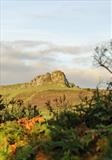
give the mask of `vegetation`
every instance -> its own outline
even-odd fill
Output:
[[[83,95],[79,104],[75,105],[70,103],[65,95],[59,97],[54,99],[54,104],[53,105],[49,99],[45,104],[48,111],[42,115],[42,113],[37,106],[25,103],[24,99],[11,97],[8,99],[4,95],[0,95],[0,160],[40,160],[38,159],[47,160],[112,160],[112,84],[110,81],[107,85],[107,89],[103,90],[96,89],[90,97]],[[108,70],[110,71],[110,64]],[[103,59],[99,57],[101,60]],[[101,66],[101,64],[97,61]],[[106,65],[107,63],[103,64]]]
[[[49,115],[47,118],[39,112],[36,106],[24,106],[24,102],[21,100],[16,100],[12,99],[9,103],[5,103],[1,95],[0,106],[1,123],[0,126],[0,159],[5,160],[26,160],[30,159],[34,160],[39,159],[39,156],[42,156],[49,160],[61,160],[59,159],[66,160],[87,160],[85,159],[92,160],[92,159],[99,160],[112,160],[112,154],[111,152],[112,148],[112,91],[109,87],[105,92],[101,92],[97,89],[91,99],[84,98],[80,104],[76,106],[70,106],[66,99],[65,95],[55,100],[55,108],[51,105],[50,101],[46,102],[46,107],[47,105]]]

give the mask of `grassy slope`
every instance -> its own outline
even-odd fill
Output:
[[[8,100],[9,100],[16,97],[17,98],[23,99],[26,103],[37,104],[39,106],[44,106],[45,102],[48,102],[46,101],[51,100],[52,103],[55,98],[63,97],[61,96],[65,95],[66,97],[68,102],[71,102],[72,104],[76,104],[80,102],[80,96],[91,96],[91,91],[88,91],[84,89],[80,89],[75,87],[73,88],[68,88],[68,87],[55,84],[49,84],[41,86],[31,86],[27,85],[26,87],[22,86],[25,84],[18,84],[14,85],[0,86],[0,94],[4,95]]]

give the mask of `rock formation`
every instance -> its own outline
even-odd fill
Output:
[[[70,87],[70,85],[65,75],[62,71],[55,71],[51,73],[47,73],[43,75],[40,75],[34,78],[31,82],[32,85],[37,85],[38,86],[46,84],[58,84],[63,85],[69,87]]]

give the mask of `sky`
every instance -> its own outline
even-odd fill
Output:
[[[111,36],[111,22],[112,15],[111,11],[112,7],[111,0],[68,0],[70,1],[64,0],[36,0],[1,0],[0,3],[0,30],[1,34],[0,35],[1,66],[0,83],[3,84],[9,84],[21,82],[29,81],[35,76],[46,72],[50,72],[54,70],[62,70],[67,76],[69,80],[73,82],[82,87],[94,87],[102,80],[106,80],[109,78],[109,74],[104,71],[103,69],[97,68],[92,63],[93,59],[93,55],[95,46],[105,41],[110,40]]]

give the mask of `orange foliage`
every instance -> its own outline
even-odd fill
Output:
[[[37,116],[29,120],[27,119],[29,118],[23,118],[18,120],[18,123],[22,126],[29,130],[31,130],[35,124],[36,123],[40,123],[45,122],[45,119],[41,116]]]
[[[51,157],[47,155],[47,154],[42,151],[38,151],[36,156],[35,159],[36,160],[50,160],[51,158]]]
[[[9,147],[11,151],[12,154],[15,154],[16,153],[16,149],[17,147],[16,142],[15,144],[11,144]]]

